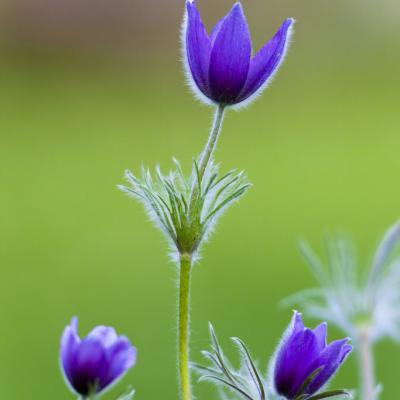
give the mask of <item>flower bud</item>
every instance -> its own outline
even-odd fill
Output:
[[[207,102],[228,105],[236,105],[250,101],[266,87],[281,64],[287,50],[294,20],[290,18],[286,19],[272,38],[253,56],[251,39],[248,27],[241,4],[237,2],[228,14],[216,24],[210,34],[207,33],[194,1],[187,0],[186,5],[186,14],[184,25],[183,45],[185,66],[189,81],[196,95]]]
[[[271,376],[273,380],[273,386],[276,393],[289,400],[295,399],[302,395],[311,396],[317,392],[328,382],[343,363],[348,355],[352,350],[352,346],[348,344],[349,338],[333,341],[328,346],[326,341],[327,333],[327,323],[322,323],[313,330],[305,327],[300,313],[295,312],[291,323],[288,329],[284,335],[283,339],[276,352],[272,367]]]
[[[113,328],[102,326],[95,327],[84,339],[80,339],[77,332],[77,327],[78,323],[77,318],[73,318],[69,326],[66,327],[62,335],[60,356],[61,360],[61,367],[65,378],[72,391],[81,396],[87,396],[100,393],[113,384],[127,372],[136,363],[136,350],[125,336],[118,336]]]

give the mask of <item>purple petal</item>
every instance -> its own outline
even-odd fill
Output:
[[[351,352],[353,350],[353,346],[348,344],[346,344],[342,349],[339,361],[341,365],[344,361],[345,361],[347,357]]]
[[[226,17],[220,19],[214,27],[211,32],[209,36],[211,44],[211,46],[213,46],[216,38]]]
[[[347,344],[349,340],[347,337],[346,339],[338,340],[333,342],[328,345],[325,349],[313,363],[312,368],[313,372],[314,371],[322,366],[323,368],[315,377],[311,382],[307,389],[307,393],[312,394],[316,392],[320,389],[329,381],[340,366],[344,361],[346,357],[350,352],[353,347]]]
[[[125,336],[120,336],[115,344],[108,350],[107,355],[107,359],[108,367],[106,377],[104,383],[106,386],[112,383],[116,380],[120,378],[129,369],[135,364],[136,360],[137,351],[131,344],[129,340]]]
[[[198,11],[194,2],[188,1],[186,3],[187,13],[185,47],[185,57],[187,58],[189,69],[188,74],[193,78],[194,82],[198,88],[204,95],[208,97],[210,96],[208,75],[211,49],[210,41]]]
[[[289,39],[294,20],[290,18],[285,20],[280,28],[271,40],[266,43],[256,54],[251,61],[249,71],[246,82],[240,94],[239,98],[240,102],[245,100],[267,85],[269,81],[277,70],[284,58],[285,53],[288,46]]]
[[[326,348],[327,342],[327,323],[325,322],[317,326],[313,331],[317,339],[318,346],[318,350],[321,351]]]
[[[298,332],[290,336],[283,344],[278,352],[275,364],[274,374],[275,388],[278,393],[292,399],[296,395],[297,395],[304,381],[314,370],[312,365],[314,360],[318,357],[318,345],[316,336],[312,330],[307,328],[302,332]]]
[[[107,348],[112,346],[118,339],[118,337],[114,328],[103,326],[97,326],[88,334],[87,338],[90,339],[94,339],[101,343],[103,347]]]
[[[300,312],[294,311],[294,312],[291,323],[292,328],[292,332],[290,333],[294,334],[298,333],[303,332],[305,328],[302,320],[302,316]]]
[[[209,77],[210,89],[214,100],[221,103],[231,104],[235,102],[245,83],[249,69],[251,53],[251,40],[246,20],[240,3],[237,3],[223,20],[216,34],[213,46],[211,51]]]
[[[84,339],[80,344],[76,354],[72,368],[72,376],[71,383],[74,389],[79,393],[83,395],[87,395],[95,387],[101,388],[104,377],[106,366],[106,358],[105,351],[102,346],[101,343],[96,340],[90,339]]]
[[[78,322],[75,316],[71,321],[70,325],[65,328],[62,336],[61,343],[60,358],[61,356],[61,366],[67,380],[71,383],[72,375],[72,370],[76,353],[80,343],[80,339],[77,333],[77,326]]]

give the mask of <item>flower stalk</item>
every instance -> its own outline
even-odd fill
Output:
[[[201,157],[199,164],[199,170],[200,178],[202,179],[204,175],[207,166],[213,154],[216,147],[219,136],[221,131],[225,113],[225,104],[219,104],[216,108],[213,124],[210,132],[208,140]]]
[[[207,167],[210,161],[215,150],[222,127],[225,111],[225,105],[219,104],[216,108],[213,122],[212,126],[207,142],[198,162],[198,179],[201,184]],[[194,202],[195,204],[198,189],[198,185],[194,183],[191,190],[190,203],[190,210],[194,209]]]
[[[190,322],[190,283],[192,264],[192,254],[180,253],[180,272],[179,295],[179,369],[181,396],[182,400],[192,400],[189,358]],[[202,153],[198,166],[198,179],[199,185],[194,184],[191,191],[190,208],[191,212],[195,205],[198,194],[198,187],[201,186],[205,172],[211,160],[216,147],[223,123],[225,110],[225,105],[219,104],[216,109],[212,126],[206,145]]]
[[[181,397],[182,400],[192,400],[190,376],[189,357],[190,320],[190,284],[192,264],[192,256],[188,254],[182,254],[180,257],[180,271],[179,294],[179,315],[178,319],[179,341],[178,349],[179,353],[179,373]]]
[[[375,400],[375,374],[374,365],[373,346],[370,335],[368,326],[360,328],[359,333],[358,340],[359,366],[361,382],[361,390],[362,396],[360,397],[364,400]]]
[[[216,111],[213,124],[205,148],[201,154],[199,162],[194,161],[192,172],[187,178],[178,161],[174,159],[175,169],[166,176],[157,167],[155,180],[148,169],[142,168],[142,177],[137,177],[128,170],[125,175],[131,187],[119,186],[122,191],[139,200],[144,204],[150,216],[165,235],[173,250],[174,261],[178,259],[179,275],[178,345],[179,378],[180,398],[184,400],[192,400],[189,364],[190,315],[190,281],[192,267],[202,244],[209,235],[218,218],[230,206],[243,196],[250,186],[243,172],[230,171],[224,174],[219,174],[219,166],[213,162],[213,156],[222,127],[225,107],[219,104]]]

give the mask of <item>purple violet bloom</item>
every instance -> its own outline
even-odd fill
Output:
[[[98,394],[122,377],[135,363],[136,359],[136,350],[125,336],[118,336],[113,328],[102,326],[95,327],[86,338],[82,339],[78,336],[78,322],[77,318],[73,318],[69,326],[66,327],[62,335],[60,357],[62,371],[69,386],[77,394],[83,396],[87,396],[91,394]]]
[[[291,322],[275,354],[271,372],[275,392],[285,398],[290,400],[295,399],[302,394],[310,396],[319,391],[332,377],[345,360],[347,356],[352,350],[352,346],[348,344],[349,338],[334,341],[327,345],[327,323],[322,323],[313,330],[305,327],[300,313],[295,312]],[[308,385],[306,381],[311,378]]]
[[[194,1],[187,0],[183,32],[183,39],[184,59],[188,78],[196,95],[206,102],[227,105],[243,105],[250,101],[266,87],[282,63],[287,50],[294,20],[290,18],[286,19],[272,38],[253,56],[251,39],[247,23],[240,2],[236,3],[228,14],[218,22],[209,35],[204,26]]]

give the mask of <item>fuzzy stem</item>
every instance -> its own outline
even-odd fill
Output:
[[[190,381],[189,354],[190,322],[190,282],[192,263],[192,255],[184,253],[180,255],[180,274],[179,297],[179,320],[178,324],[179,332],[179,368],[180,394],[182,400],[192,400],[191,385]],[[213,124],[205,147],[200,158],[198,166],[198,178],[201,184],[206,170],[209,163],[215,150],[220,133],[224,117],[225,105],[219,104],[216,109]],[[198,185],[194,184],[191,190],[190,199],[190,210],[192,211],[194,207],[198,193]]]
[[[202,178],[204,174],[208,164],[211,159],[217,143],[221,130],[224,117],[225,107],[223,104],[219,104],[216,109],[213,124],[209,136],[207,143],[203,151],[199,164],[199,168],[200,178]]]
[[[215,111],[213,122],[209,135],[208,140],[202,153],[198,165],[199,181],[202,182],[206,169],[211,159],[216,147],[217,143],[221,130],[225,112],[225,105],[219,104]],[[195,182],[191,190],[190,201],[190,210],[192,210],[194,206],[196,199],[198,189],[198,185]]]
[[[375,378],[374,363],[373,348],[368,327],[360,329],[358,337],[359,353],[359,359],[361,379],[361,386],[362,400],[375,400]]]
[[[189,354],[190,320],[189,316],[190,308],[190,282],[192,262],[192,257],[188,254],[181,254],[180,259],[180,273],[179,296],[179,368],[180,386],[181,400],[192,400],[189,363]]]

